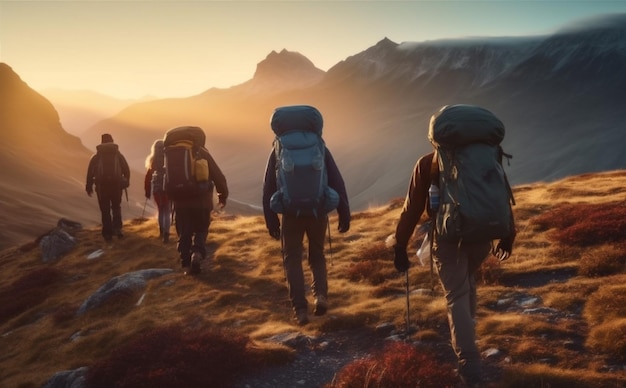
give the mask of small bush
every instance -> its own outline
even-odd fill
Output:
[[[607,285],[600,288],[590,296],[585,306],[584,315],[590,324],[596,324],[618,318],[626,317],[626,284],[619,284],[617,285]]]
[[[499,386],[511,388],[546,387],[586,388],[593,387],[617,387],[618,385],[611,384],[610,377],[604,378],[596,375],[590,376],[588,372],[584,375],[580,372],[556,368],[545,365],[532,365],[521,368],[517,365],[513,365],[505,369],[502,380]]]
[[[597,351],[605,353],[617,358],[623,361],[626,360],[626,318],[621,318],[607,322],[595,327],[591,330],[587,339],[587,346],[588,346]]]
[[[622,202],[611,202],[600,204],[589,204],[585,203],[573,204],[566,204],[555,208],[530,220],[532,224],[542,230],[557,229],[549,235],[559,243],[584,247],[606,243],[626,241],[626,204]]]
[[[345,366],[338,373],[335,379],[327,388],[372,388],[435,387],[439,388],[456,386],[458,382],[451,364],[443,362],[435,357],[433,353],[402,342],[396,342],[385,347],[381,354],[374,355],[368,358],[355,361]]]
[[[236,377],[253,369],[262,364],[261,357],[247,353],[248,337],[214,330],[187,330],[178,326],[169,326],[152,330],[142,335],[113,351],[109,358],[98,362],[91,366],[86,377],[87,386],[92,388],[119,387],[142,387],[207,386],[232,386]]]
[[[347,273],[348,279],[352,281],[357,282],[363,280],[367,280],[370,284],[375,285],[383,283],[385,281],[385,277],[381,271],[381,267],[380,263],[373,261],[366,261],[354,264],[353,264],[348,268]]]
[[[368,311],[361,311],[344,315],[338,314],[334,314],[331,319],[324,320],[320,326],[320,330],[325,333],[347,330],[353,330],[366,328],[370,324],[377,321],[381,318]]]
[[[360,261],[350,266],[347,272],[347,276],[349,280],[356,282],[364,280],[373,285],[377,285],[383,283],[386,279],[385,270],[394,268],[392,262],[393,259],[390,251],[383,242],[370,245],[370,246],[362,251],[359,257]]]
[[[583,255],[579,262],[579,268],[578,273],[583,276],[590,277],[599,277],[613,275],[621,272],[624,270],[626,263],[626,251],[623,247],[619,248],[607,247],[603,249],[598,249]]]
[[[383,242],[379,242],[370,245],[370,246],[362,251],[360,255],[360,260],[367,261],[380,260],[392,262],[393,258],[392,254],[389,248],[387,248]]]
[[[502,276],[503,272],[500,262],[496,257],[490,255],[484,260],[482,264],[477,271],[475,275],[476,280],[481,283],[485,285],[498,285]]]
[[[8,287],[0,291],[0,323],[4,322],[33,307],[44,301],[50,294],[50,289],[62,279],[62,274],[60,271],[50,267],[45,267],[26,274],[17,280]]]

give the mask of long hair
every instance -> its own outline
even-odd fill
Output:
[[[145,165],[146,169],[150,169],[152,166],[156,151],[158,147],[162,149],[163,147],[163,141],[162,139],[159,139],[155,140],[151,147],[151,152],[147,157],[145,161]]]

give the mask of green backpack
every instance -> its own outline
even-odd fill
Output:
[[[439,171],[431,175],[439,189],[440,205],[434,217],[436,240],[457,242],[484,242],[510,237],[514,232],[514,225],[512,207],[515,203],[510,185],[502,165],[502,157],[510,159],[511,155],[504,153],[500,145],[506,132],[503,123],[491,112],[481,107],[470,105],[453,105],[444,107],[431,117],[428,136],[436,151],[433,160],[433,167]]]

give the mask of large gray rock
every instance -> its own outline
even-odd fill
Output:
[[[171,273],[173,269],[149,269],[141,270],[125,274],[112,278],[103,285],[94,293],[84,301],[78,310],[76,315],[81,315],[88,311],[101,305],[108,299],[114,295],[127,294],[135,292],[144,289],[148,280]]]
[[[76,245],[76,241],[73,235],[78,231],[82,229],[82,225],[80,223],[61,218],[58,222],[56,227],[44,235],[39,238],[39,244],[42,254],[42,261],[45,263],[59,259],[72,250]]]
[[[55,373],[51,379],[46,382],[43,386],[43,388],[85,388],[85,376],[87,372],[88,367],[82,367],[74,370],[70,370],[62,371]]]

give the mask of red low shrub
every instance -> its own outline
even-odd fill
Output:
[[[564,204],[530,220],[532,224],[542,229],[556,229],[551,235],[555,240],[563,244],[585,247],[599,244],[626,241],[626,202],[611,202],[599,204],[589,204],[585,203],[573,204]]]
[[[50,294],[50,288],[62,279],[62,273],[58,270],[51,267],[45,267],[33,271],[24,275],[9,286],[0,291],[0,323],[4,322],[17,315],[43,302]]]
[[[95,388],[116,387],[148,387],[152,388],[167,387],[217,387],[232,386],[236,377],[259,366],[262,362],[257,356],[247,352],[248,338],[237,334],[214,330],[195,331],[176,326],[168,326],[150,331],[127,343],[113,352],[110,357],[91,366],[86,377],[87,386]]]
[[[402,342],[396,342],[386,346],[382,353],[368,358],[355,361],[345,366],[337,375],[336,379],[327,388],[397,388],[434,387],[441,388],[457,386],[458,381],[451,364],[443,362],[435,357],[433,353]]]

